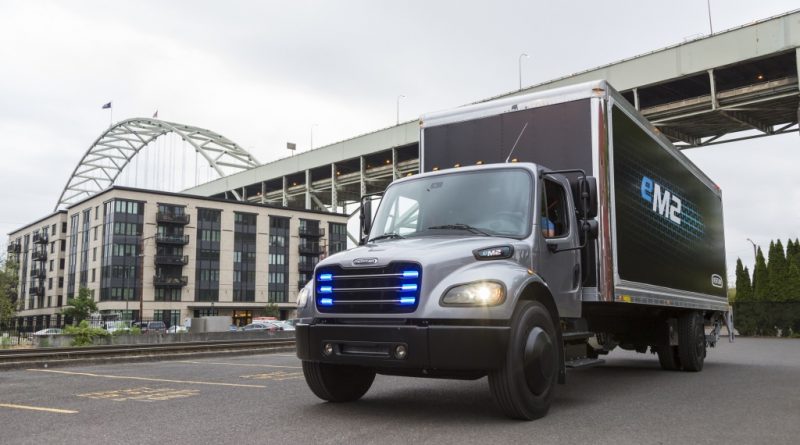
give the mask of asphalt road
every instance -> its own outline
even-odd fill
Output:
[[[560,387],[548,417],[530,423],[506,419],[493,404],[486,379],[474,381],[452,381],[378,376],[371,390],[361,401],[349,404],[322,403],[307,389],[297,359],[289,354],[235,356],[172,361],[0,372],[0,444],[99,443],[312,443],[316,444],[427,443],[438,444],[559,443],[655,444],[660,443],[771,444],[798,443],[800,435],[800,340],[738,338],[735,344],[722,343],[711,351],[702,373],[661,372],[654,355],[614,351],[604,366],[568,372],[568,383]]]

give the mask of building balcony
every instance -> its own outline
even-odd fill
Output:
[[[35,296],[44,296],[45,294],[45,290],[43,286],[31,286],[29,290],[30,295]]]
[[[31,257],[33,261],[46,261],[47,259],[47,251],[45,250],[34,250]]]
[[[301,272],[313,272],[317,264],[313,264],[301,262],[302,263],[298,263],[298,271]]]
[[[9,244],[7,247],[7,252],[10,253],[14,254],[22,252],[21,251],[21,245],[16,243],[12,243],[14,244]]]
[[[156,255],[154,260],[156,265],[176,265],[183,266],[188,264],[188,256],[174,255]]]
[[[170,288],[177,288],[186,286],[188,283],[188,276],[172,277],[166,277],[157,275],[153,277],[153,284],[155,287]]]
[[[47,244],[48,242],[48,237],[47,233],[35,233],[33,236],[33,243],[36,244]]]
[[[47,273],[45,269],[38,269],[36,270],[32,270],[31,273],[31,277],[34,278],[41,279],[45,279],[46,277],[46,273]]]
[[[322,251],[320,246],[312,244],[306,245],[301,244],[298,249],[299,253],[304,254],[315,255],[319,255]]]
[[[185,245],[189,243],[189,235],[156,235],[156,243],[162,244],[181,245]]]
[[[299,235],[307,237],[323,237],[325,234],[325,228],[303,227],[299,227]]]
[[[156,219],[157,223],[166,223],[179,224],[184,225],[189,224],[190,220],[190,215],[184,214],[179,214],[168,212],[157,212]]]

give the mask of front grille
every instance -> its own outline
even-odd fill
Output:
[[[421,266],[417,263],[395,262],[383,267],[355,268],[344,268],[337,266],[329,266],[318,268],[315,277],[315,299],[318,310],[323,313],[410,313],[415,311],[418,306],[422,276]]]

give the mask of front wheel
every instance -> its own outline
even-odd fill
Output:
[[[336,365],[316,362],[302,361],[302,367],[306,382],[314,394],[321,399],[331,402],[348,402],[358,400],[368,391],[372,384],[376,374],[374,370],[362,367],[345,365]]]
[[[500,368],[489,374],[490,389],[496,402],[504,413],[511,418],[526,420],[542,418],[548,411],[554,395],[554,389],[558,375],[560,357],[557,333],[549,311],[539,302],[526,301],[518,308],[512,322],[512,328],[505,360]]]

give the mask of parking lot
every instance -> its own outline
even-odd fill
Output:
[[[477,381],[449,381],[379,376],[363,400],[350,404],[321,403],[306,387],[299,362],[292,354],[243,355],[184,360],[25,370],[0,373],[0,417],[3,426],[0,442],[9,444],[76,443],[160,443],[176,441],[198,443],[630,443],[796,443],[800,430],[800,340],[738,339],[735,344],[722,343],[709,354],[704,371],[698,374],[660,371],[656,357],[616,350],[602,367],[570,371],[567,385],[560,386],[549,416],[534,422],[508,421],[493,404],[485,378]]]

